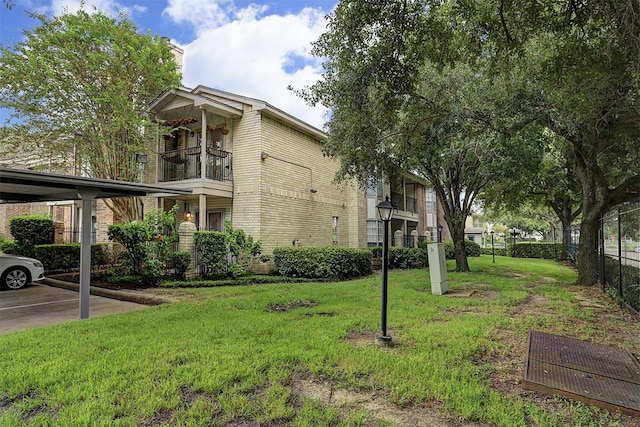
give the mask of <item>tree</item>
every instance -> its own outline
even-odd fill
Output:
[[[640,92],[640,22],[638,13],[640,6],[637,0],[571,1],[548,0],[536,2],[525,8],[507,1],[491,1],[492,19],[480,18],[477,25],[485,30],[487,43],[491,43],[500,54],[496,61],[496,69],[502,70],[517,66],[526,68],[529,87],[522,103],[523,110],[528,110],[537,121],[569,144],[582,197],[581,206],[580,244],[577,262],[580,285],[591,285],[597,281],[596,243],[598,219],[604,210],[637,197],[640,192],[640,176],[638,166],[640,162],[640,134],[638,100]]]
[[[514,95],[507,90],[509,83],[507,78],[492,78],[483,64],[473,67],[457,61],[462,45],[450,37],[438,14],[427,14],[421,1],[392,2],[382,0],[366,1],[341,2],[330,17],[329,29],[314,45],[314,55],[326,58],[325,66],[327,70],[322,79],[300,94],[310,103],[321,103],[331,109],[332,117],[328,124],[329,134],[325,149],[331,155],[340,159],[341,164],[338,179],[349,177],[357,179],[363,187],[373,178],[384,175],[389,179],[402,172],[414,172],[430,181],[444,210],[444,216],[454,241],[457,271],[468,271],[464,232],[464,223],[478,194],[491,182],[520,165],[521,159],[535,160],[536,156],[528,153],[532,148],[526,138],[506,138],[500,133],[514,127],[525,128],[526,122],[507,123],[500,120],[502,107],[513,102]]]
[[[599,214],[610,207],[637,197],[640,190],[640,144],[640,111],[637,106],[640,92],[640,35],[639,4],[637,0],[544,0],[526,3],[498,0],[475,2],[428,0],[355,0],[340,3],[329,18],[329,30],[315,44],[314,53],[327,59],[324,77],[304,94],[310,103],[321,102],[332,110],[328,151],[345,158],[341,174],[361,179],[363,175],[374,176],[382,170],[393,170],[401,159],[397,154],[398,119],[405,119],[408,105],[425,105],[437,98],[420,96],[415,89],[420,82],[425,83],[423,70],[432,68],[441,73],[449,69],[463,69],[466,64],[481,76],[500,83],[514,96],[498,99],[479,110],[465,108],[465,103],[474,98],[474,92],[454,104],[466,114],[453,121],[459,138],[479,126],[492,129],[506,140],[527,140],[536,126],[547,129],[569,146],[581,194],[581,239],[577,262],[580,284],[589,285],[597,282],[596,235]],[[453,137],[455,133],[437,135],[440,141]],[[491,99],[479,85],[479,98]],[[526,173],[534,167],[519,168],[518,173]]]
[[[581,195],[580,186],[575,171],[575,162],[569,146],[563,139],[556,136],[547,128],[540,128],[539,143],[544,149],[542,160],[537,168],[530,168],[532,173],[523,174],[517,173],[506,179],[496,182],[484,191],[481,197],[483,204],[495,215],[501,212],[517,213],[518,216],[511,219],[508,224],[514,225],[518,222],[523,223],[529,218],[535,217],[543,221],[550,227],[554,228],[559,224],[564,231],[577,219],[581,212]],[[567,259],[567,247],[566,234],[561,232],[562,246],[561,259]]]
[[[146,150],[155,134],[149,119],[145,114],[148,103],[163,91],[178,85],[180,80],[172,54],[166,42],[158,37],[138,34],[134,23],[122,14],[115,20],[99,12],[89,13],[81,10],[76,14],[66,14],[52,18],[30,12],[31,17],[40,21],[40,25],[25,33],[25,39],[12,47],[0,47],[0,107],[9,109],[12,113],[2,139],[2,144],[18,144],[22,152],[33,150],[74,156],[76,172],[99,178],[135,181],[138,177],[135,154]],[[116,198],[106,202],[116,215],[126,221],[138,219],[141,215],[140,198]]]

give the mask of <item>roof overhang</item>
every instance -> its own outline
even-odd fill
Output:
[[[0,167],[0,203],[11,203],[42,202],[68,200],[79,200],[85,198],[84,194],[90,194],[95,198],[107,198],[133,196],[144,196],[150,194],[160,194],[164,193],[177,194],[191,194],[192,190],[178,189],[154,185],[68,175]]]

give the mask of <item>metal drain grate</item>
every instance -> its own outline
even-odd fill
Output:
[[[528,389],[551,394],[559,394],[614,411],[619,410],[630,415],[640,415],[640,363],[626,350],[530,330],[528,339],[527,356],[523,386]]]

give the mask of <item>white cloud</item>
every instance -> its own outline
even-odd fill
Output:
[[[267,15],[268,10],[264,7],[253,5],[243,9],[235,8],[233,3],[226,0],[221,1],[195,2],[191,0],[171,0],[164,13],[178,22],[187,21],[198,25],[195,40],[184,45],[184,84],[189,87],[204,85],[262,100],[302,120],[319,128],[323,127],[325,110],[320,107],[311,108],[300,98],[286,88],[290,85],[299,88],[312,84],[319,78],[321,71],[320,61],[309,54],[311,45],[325,29],[324,11],[307,7],[296,14],[278,15]],[[214,19],[202,19],[195,15],[207,16],[214,11],[221,14]],[[190,7],[202,7],[195,11]]]

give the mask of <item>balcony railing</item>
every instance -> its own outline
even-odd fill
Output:
[[[201,173],[201,147],[193,147],[185,149],[173,150],[161,153],[159,157],[159,182],[167,182],[202,178],[220,181],[232,181],[232,153],[221,150],[209,148],[206,151],[206,164],[205,177]]]
[[[406,196],[402,193],[391,191],[391,202],[395,208],[402,211],[406,211],[414,213],[418,213],[417,206],[417,199],[413,197]]]

